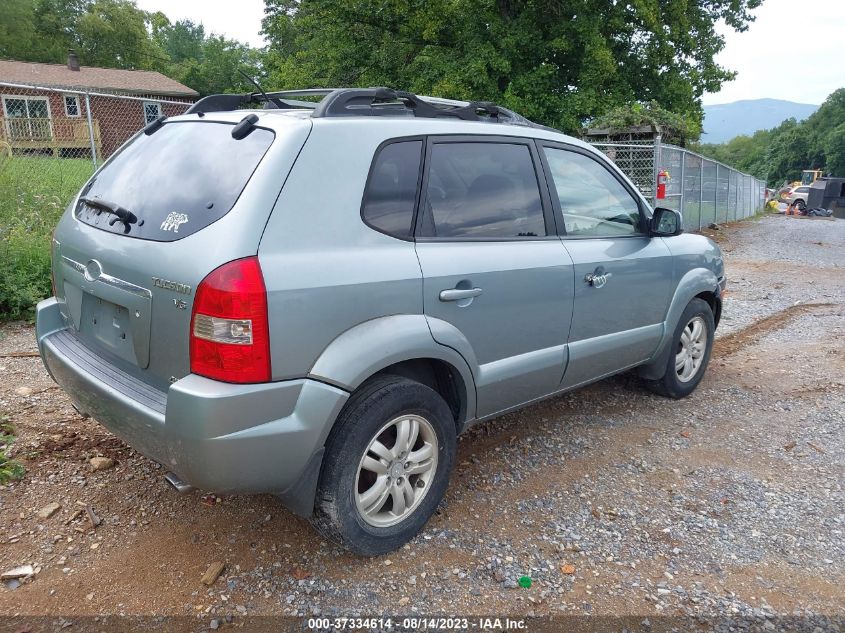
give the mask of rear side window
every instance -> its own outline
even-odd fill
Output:
[[[97,228],[135,238],[158,241],[174,241],[197,232],[227,214],[234,205],[274,138],[273,132],[258,127],[241,140],[232,139],[232,125],[210,122],[170,122],[150,135],[140,134],[101,170],[82,197],[117,205],[136,215],[137,223],[126,225],[120,220],[110,224],[117,217],[100,206],[80,202],[77,212],[78,219]]]
[[[454,142],[433,144],[425,207],[422,211],[421,234],[430,237],[461,238],[491,238],[495,239],[546,236],[546,229],[536,172],[528,145],[505,143]]]
[[[412,140],[392,143],[383,147],[375,158],[364,195],[362,206],[362,216],[365,222],[377,230],[395,237],[407,239],[412,235],[412,224],[420,171],[422,140]]]

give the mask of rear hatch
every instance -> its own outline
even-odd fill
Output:
[[[190,115],[169,120],[149,134],[142,132],[124,146],[94,175],[65,213],[55,232],[53,266],[57,298],[77,340],[126,372],[161,390],[189,373],[190,314],[197,286],[211,271],[229,261],[255,255],[264,227],[283,183],[310,131],[310,120],[278,113],[261,115],[255,129],[241,139],[232,137],[233,126],[243,117],[243,112],[201,117]]]

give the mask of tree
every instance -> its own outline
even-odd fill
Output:
[[[0,58],[9,59],[32,60],[37,54],[35,47],[35,24],[32,0],[3,0],[0,4]]]
[[[240,73],[260,79],[262,75],[261,52],[239,42],[216,35],[206,35],[204,27],[189,20],[179,21],[171,24],[164,14],[159,13],[152,15],[152,39],[170,61],[163,66],[166,74],[198,91],[202,95],[215,93],[255,91],[255,87]]]
[[[831,131],[827,136],[824,147],[825,157],[825,168],[828,172],[841,177],[845,177],[845,123],[842,123]]]
[[[203,40],[201,52],[198,58],[189,58],[171,68],[171,76],[195,89],[202,95],[227,92],[253,92],[256,88],[241,73],[260,80],[261,74],[260,53],[243,44],[220,36],[213,35]]]
[[[83,63],[90,65],[132,69],[159,69],[163,60],[163,52],[151,39],[147,30],[150,14],[138,9],[133,0],[94,0],[75,21],[73,34],[77,51]]]
[[[173,63],[178,63],[191,59],[197,60],[201,59],[203,52],[203,47],[206,37],[204,26],[188,20],[178,21],[172,24],[163,13],[157,12],[151,16],[152,30],[152,38]]]
[[[124,68],[157,68],[161,52],[151,39],[148,31],[150,14],[138,9],[133,0],[3,0],[0,4],[0,57],[29,61],[62,63],[66,60],[68,49],[75,49],[84,65]]]
[[[725,43],[713,28],[720,19],[739,30],[745,29],[761,0],[640,0],[633,2],[593,0],[267,0],[264,32],[270,43],[268,65],[273,83],[281,87],[309,85],[385,85],[456,98],[492,100],[519,111],[528,117],[575,133],[585,120],[627,103],[656,101],[663,107],[701,124],[700,98],[704,91],[714,91],[734,75],[713,60]]]
[[[140,10],[133,0],[1,0],[0,5],[0,57],[31,61],[64,63],[69,49],[75,49],[83,66],[158,70],[193,88],[202,94],[232,91],[252,91],[255,87],[240,74],[240,70],[254,77],[262,77],[262,51],[253,49],[239,42],[205,32],[203,25],[187,20],[172,23],[162,12],[150,13]]]
[[[820,168],[826,173],[845,177],[845,88],[833,92],[814,114],[801,122],[789,118],[774,129],[757,131],[752,137],[739,136],[724,144],[699,146],[700,152],[761,178],[767,178],[769,184],[774,186],[799,179],[803,169]]]

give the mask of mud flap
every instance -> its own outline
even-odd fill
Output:
[[[313,513],[315,497],[325,448],[321,447],[309,460],[298,481],[286,490],[276,495],[283,505],[299,516],[307,518]]]

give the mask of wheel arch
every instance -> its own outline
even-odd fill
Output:
[[[476,416],[476,395],[473,375],[467,362],[459,352],[434,340],[425,315],[394,315],[371,320],[351,328],[332,341],[321,354],[309,372],[308,377],[335,385],[352,393],[372,377],[383,374],[395,374],[416,380],[432,388],[443,396],[453,411],[458,432],[464,429],[467,422]]]
[[[671,340],[679,319],[689,302],[696,298],[701,298],[709,304],[713,312],[716,325],[721,315],[721,301],[720,290],[717,276],[713,271],[705,268],[694,268],[686,273],[678,283],[664,321],[664,332],[661,341],[650,361],[637,368],[640,376],[647,379],[656,379],[662,375],[671,349]]]

